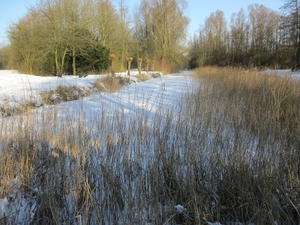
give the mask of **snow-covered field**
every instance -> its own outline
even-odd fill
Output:
[[[185,180],[189,165],[184,164],[193,158],[198,163],[205,165],[204,171],[209,177],[210,169],[218,169],[218,162],[207,161],[210,148],[207,143],[212,145],[213,152],[219,149],[213,147],[215,140],[218,144],[220,140],[213,129],[204,133],[200,133],[201,126],[205,127],[205,123],[194,124],[194,120],[177,114],[181,109],[176,108],[176,103],[181,99],[183,94],[193,91],[198,83],[188,75],[192,72],[187,71],[151,79],[140,83],[136,82],[137,71],[133,71],[130,78],[133,82],[117,93],[96,92],[79,100],[70,101],[55,105],[42,105],[41,92],[56,89],[59,85],[72,86],[93,89],[93,83],[104,75],[92,75],[82,78],[77,76],[51,77],[43,77],[20,74],[15,71],[0,71],[0,107],[6,107],[17,106],[23,103],[34,102],[37,107],[24,114],[7,117],[0,117],[0,125],[3,129],[0,134],[5,134],[9,132],[16,132],[11,136],[27,131],[23,126],[32,126],[33,133],[48,138],[46,142],[37,144],[41,146],[45,144],[50,153],[44,161],[37,161],[35,166],[43,172],[47,178],[58,186],[62,179],[56,172],[62,171],[70,176],[70,191],[62,194],[67,208],[60,209],[62,218],[66,215],[72,218],[73,224],[80,224],[86,220],[87,210],[84,203],[82,208],[77,208],[79,203],[75,191],[77,187],[75,178],[80,178],[87,172],[91,173],[90,177],[99,179],[97,188],[92,191],[93,198],[98,198],[94,201],[105,209],[101,212],[105,217],[103,224],[108,224],[112,221],[123,221],[117,224],[124,224],[136,217],[143,221],[151,221],[151,212],[168,212],[163,224],[171,224],[172,219],[178,214],[186,214],[188,205],[173,201],[150,205],[157,200],[149,197],[149,193],[157,193],[151,189],[160,187],[160,178],[151,179],[152,172],[156,171],[158,177],[163,178],[161,167],[165,161],[172,162],[177,160],[182,164],[177,166],[170,163],[179,179]],[[41,187],[42,182],[38,176],[39,171],[34,171],[37,175],[31,181],[29,189],[30,196],[19,191],[25,178],[18,175],[5,182],[5,186],[9,189],[10,195],[5,195],[0,187],[0,221],[7,216],[14,216],[14,224],[28,224],[34,220],[40,203],[36,199],[42,199],[43,195],[52,191],[61,189],[53,189],[43,180],[45,187]],[[82,152],[81,156],[68,152],[76,148],[80,149],[86,147],[81,141],[87,140],[97,146],[97,151]],[[220,130],[222,136],[225,132],[229,138],[223,141],[231,154],[232,140],[230,132],[227,128]],[[126,201],[122,210],[115,208],[116,203],[111,203],[119,193]],[[292,73],[288,70],[282,71],[271,71],[267,73],[276,73],[282,75],[291,75],[294,79],[299,80],[299,73]],[[110,190],[111,182],[115,179],[121,182],[119,190]],[[94,163],[91,170],[83,171],[84,160]],[[255,146],[250,146],[249,159],[255,161],[257,152],[250,150]],[[204,181],[202,188],[214,192],[213,187],[208,187]],[[3,143],[9,141],[5,138],[1,138],[0,147],[1,152]],[[214,200],[207,203],[211,204],[211,211],[215,211]],[[65,136],[50,137],[60,130],[65,130],[58,134]],[[212,220],[206,224],[217,225],[221,224]],[[78,131],[83,123],[83,129],[90,129],[86,132]],[[143,207],[141,209],[131,208],[130,204]],[[93,209],[94,219],[98,216],[97,210]],[[117,216],[110,214],[109,210],[115,210]],[[58,146],[62,138],[65,146]],[[70,137],[76,143],[67,143]],[[143,193],[143,196],[135,196],[136,192]],[[34,121],[34,125],[28,125],[27,121]],[[244,147],[241,143],[240,149],[248,147],[250,142]],[[46,163],[50,163],[53,168],[49,169]],[[116,76],[127,76],[125,72]],[[171,146],[160,147],[161,143]],[[90,158],[82,160],[85,154]],[[154,132],[157,138],[151,139]],[[180,132],[187,135],[180,137]],[[173,116],[168,121],[168,115]],[[105,112],[105,119],[101,118]],[[179,126],[172,124],[179,122]],[[172,122],[173,117],[178,117]],[[157,154],[153,158],[151,154]],[[148,124],[150,129],[145,128]],[[172,109],[172,113],[167,112]],[[144,224],[154,224],[149,222]]]
[[[97,79],[103,77],[99,75],[91,75],[82,79],[77,76],[64,76],[63,78],[53,77],[45,77],[29,75],[24,74],[20,74],[16,71],[10,70],[0,70],[0,80],[1,78],[0,87],[0,106],[11,106],[18,105],[21,103],[25,103],[30,101],[35,103],[38,107],[42,102],[41,98],[39,94],[44,91],[56,89],[59,85],[73,86],[75,85],[79,87],[87,87],[92,86],[92,83]]]
[[[42,118],[41,114],[51,114],[55,113],[58,119],[67,120],[67,115],[73,114],[72,119],[76,120],[81,118],[85,118],[87,123],[94,123],[104,109],[106,118],[114,118],[119,112],[121,116],[128,115],[128,118],[132,118],[140,113],[146,114],[150,124],[152,119],[163,107],[167,108],[180,99],[181,95],[191,90],[194,84],[193,80],[189,75],[189,71],[153,78],[147,81],[139,83],[136,80],[137,71],[132,71],[130,79],[133,81],[131,85],[123,87],[121,91],[117,93],[95,93],[82,99],[73,101],[65,102],[55,106],[49,105],[42,106],[42,100],[39,94],[44,91],[56,89],[60,85],[84,87],[88,87],[93,88],[93,82],[103,76],[99,75],[92,75],[82,78],[75,76],[63,76],[62,78],[52,77],[42,77],[23,74],[19,74],[15,71],[0,71],[0,106],[4,107],[11,106],[17,106],[22,103],[31,102],[35,102],[38,107],[23,115],[15,115],[11,117],[0,117],[0,124],[16,123],[20,117],[26,117],[28,121],[33,120],[37,121]],[[17,192],[21,184],[20,177],[18,176],[8,181],[8,185],[13,192],[13,202],[9,201],[10,196],[4,196],[0,201],[0,218],[17,213],[18,215],[15,219],[15,224],[23,224],[28,223],[33,220],[37,204],[34,198],[29,199]],[[174,209],[181,212],[186,209],[178,203]],[[116,76],[127,76],[125,72]],[[39,187],[32,192],[40,192]],[[52,147],[57,144],[51,143]],[[2,145],[0,142],[0,150]]]
[[[20,74],[16,71],[8,70],[2,70],[0,73],[0,106],[6,107],[28,102],[34,102],[37,106],[41,105],[42,100],[39,94],[44,91],[56,89],[59,85],[72,86],[76,86],[80,88],[88,87],[92,88],[94,82],[105,75],[90,75],[81,79],[77,76],[63,76],[63,78],[53,77],[45,77]],[[158,93],[167,93],[168,102],[172,98],[176,98],[178,94],[187,89],[192,82],[192,79],[188,77],[189,72],[183,72],[178,74],[174,74],[150,80],[146,82],[136,83],[136,79],[137,71],[132,71],[130,78],[133,82],[133,84],[125,88],[119,93],[114,94],[102,93],[100,98],[103,98],[101,102],[105,104],[105,102],[110,104],[113,102],[123,107],[133,100],[139,100],[134,104],[142,104],[141,101],[149,101],[154,108],[156,98]],[[91,99],[100,97],[97,95],[86,98],[84,102],[90,103]],[[117,76],[127,76],[126,73],[118,73]],[[93,102],[93,107],[97,109],[97,102]]]

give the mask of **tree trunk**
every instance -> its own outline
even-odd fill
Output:
[[[75,49],[73,49],[72,54],[72,63],[73,75],[76,75],[76,58]]]
[[[139,62],[138,65],[139,74],[141,74],[141,68],[142,62]]]
[[[131,61],[128,61],[128,74],[130,77],[130,71],[131,65]]]
[[[57,76],[61,77],[60,73],[59,75],[60,72],[58,58],[58,53],[56,48],[55,51],[55,56],[54,54],[55,60],[56,77]]]
[[[153,66],[155,66],[155,62],[157,61],[153,60],[152,61],[152,72],[153,72],[155,67]]]

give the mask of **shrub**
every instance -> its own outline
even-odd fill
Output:
[[[127,77],[117,77],[118,81],[119,79],[119,84],[122,86],[127,86],[131,84],[133,82]]]
[[[75,86],[70,87],[65,85],[60,85],[54,90],[52,90],[41,92],[40,95],[44,104],[51,104],[49,105],[57,104],[63,102],[77,100],[89,95],[94,91],[89,88],[82,88]]]

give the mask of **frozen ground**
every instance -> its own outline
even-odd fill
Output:
[[[84,87],[92,87],[93,83],[96,79],[100,78],[104,75],[90,75],[81,79],[77,76],[63,76],[63,78],[53,77],[45,77],[20,74],[16,71],[12,70],[0,70],[0,107],[15,106],[21,103],[34,102],[37,106],[41,105],[42,101],[39,93],[44,91],[56,89],[60,85]],[[137,83],[124,89],[121,94],[114,94],[114,96],[122,96],[120,102],[125,103],[123,99],[128,99],[128,96],[136,95],[137,91],[141,94],[149,95],[153,97],[153,93],[160,89],[167,93],[170,91],[179,91],[183,88],[186,88],[191,81],[186,74],[190,73],[186,71],[178,74],[174,74],[151,80],[144,83]],[[291,72],[291,70],[268,70],[267,73],[271,74],[288,75],[292,76],[294,80],[300,81],[300,72]],[[136,81],[137,71],[132,71],[131,79]],[[119,73],[118,76],[126,76],[126,73]]]
[[[292,76],[292,78],[298,81],[300,81],[300,71],[297,71],[293,72],[290,70],[268,70],[267,72],[268,74],[272,74],[285,75]]]

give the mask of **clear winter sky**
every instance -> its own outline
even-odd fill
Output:
[[[204,24],[206,18],[209,17],[210,13],[220,10],[224,12],[228,23],[230,22],[230,18],[233,12],[238,12],[242,7],[247,13],[247,9],[249,5],[257,3],[265,6],[274,10],[279,11],[279,8],[284,4],[284,0],[186,0],[188,4],[185,13],[190,19],[189,31],[188,36],[191,37],[198,30],[200,25]],[[16,22],[25,15],[29,8],[35,5],[36,0],[0,0],[0,47],[8,42],[7,37],[7,31],[11,23]],[[139,5],[140,0],[126,0],[126,3],[131,13],[134,8]],[[118,0],[114,0],[112,1],[118,2]]]

